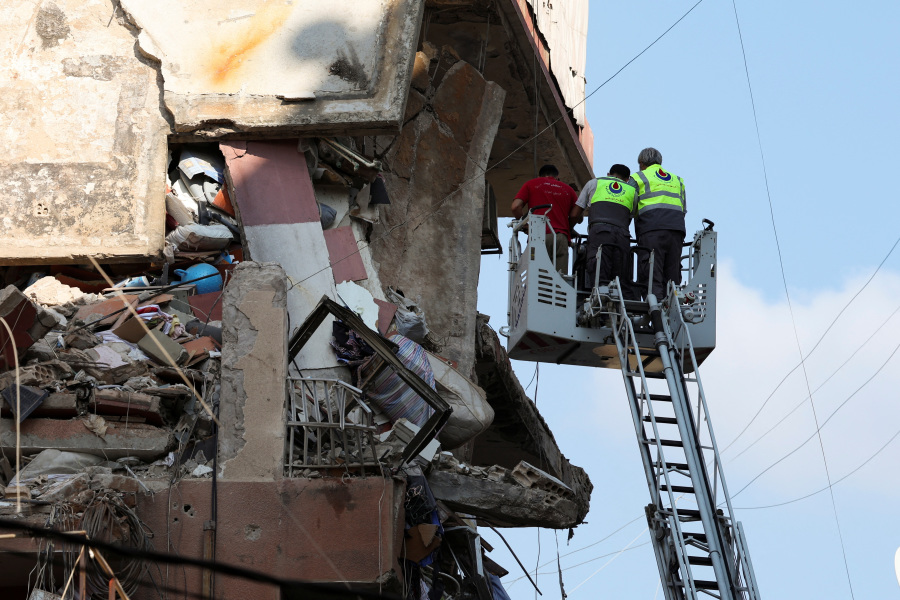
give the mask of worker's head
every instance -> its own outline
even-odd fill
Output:
[[[631,174],[630,168],[625,165],[621,164],[615,164],[610,167],[607,176],[619,178],[622,181],[627,181]]]
[[[662,165],[662,155],[657,149],[650,147],[641,150],[638,156],[639,169],[643,170],[652,165]]]
[[[558,168],[551,164],[547,164],[542,166],[538,173],[539,177],[545,177],[558,178],[559,174]]]

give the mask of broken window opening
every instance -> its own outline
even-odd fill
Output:
[[[419,454],[436,436],[440,429],[450,417],[453,408],[417,375],[406,367],[395,355],[391,345],[377,333],[369,328],[355,313],[339,305],[324,295],[319,303],[288,341],[288,361],[293,360],[323,322],[329,313],[352,329],[369,345],[384,364],[384,368],[391,368],[398,377],[415,391],[418,395],[434,412],[425,422],[403,451],[401,465],[409,462],[411,458]]]

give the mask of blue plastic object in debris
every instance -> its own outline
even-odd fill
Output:
[[[175,275],[179,277],[179,284],[210,275],[215,274],[216,276],[210,277],[195,282],[196,290],[198,294],[205,294],[220,291],[223,285],[223,280],[216,267],[206,263],[198,263],[185,270],[179,269],[174,271]]]

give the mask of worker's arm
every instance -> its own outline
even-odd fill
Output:
[[[583,187],[579,195],[575,204],[571,210],[569,216],[570,229],[583,221],[583,216],[585,212],[590,210],[590,199],[594,194],[596,190],[597,180],[595,179],[586,183]]]
[[[584,209],[577,205],[572,207],[572,208],[569,214],[569,224],[570,230],[574,230],[574,226],[582,222],[583,218]]]
[[[517,219],[521,219],[524,215],[526,211],[526,206],[524,201],[520,198],[516,198],[513,202],[511,206],[511,211],[513,215]]]

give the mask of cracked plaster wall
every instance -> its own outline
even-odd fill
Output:
[[[236,267],[223,297],[223,335],[219,443],[219,456],[222,479],[247,481],[281,479],[283,474],[285,395],[285,379],[287,375],[287,319],[286,280],[284,271],[278,264],[245,262]]]
[[[136,36],[110,0],[62,0],[38,2],[13,0],[0,3],[0,146],[0,177],[3,181],[5,200],[0,211],[0,264],[74,261],[88,256],[124,258],[159,254],[164,242],[164,179],[169,127],[161,103],[156,65],[136,52]]]

